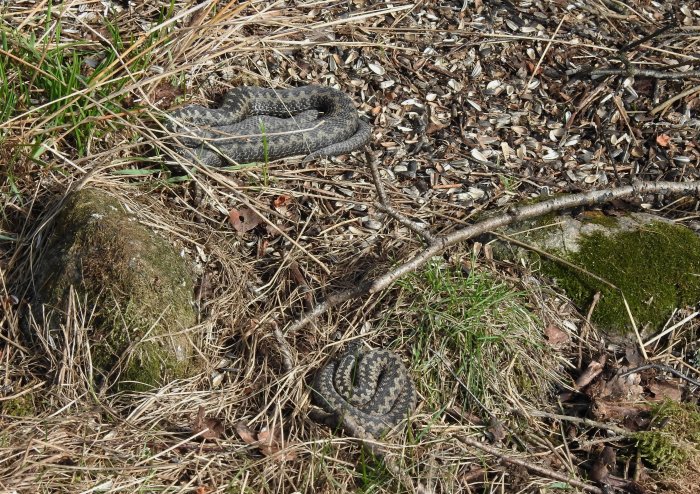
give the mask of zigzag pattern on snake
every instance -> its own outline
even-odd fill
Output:
[[[416,392],[410,377],[399,356],[387,350],[362,351],[353,346],[346,351],[338,360],[332,362],[318,371],[312,385],[314,402],[325,410],[352,432],[358,426],[366,433],[376,437],[380,436],[407,417],[416,407]],[[350,420],[353,426],[348,427]]]
[[[345,154],[360,148],[368,142],[371,134],[371,127],[359,118],[350,96],[332,88],[312,85],[288,89],[273,89],[242,86],[227,93],[220,108],[212,109],[197,105],[189,105],[171,113],[166,127],[177,136],[174,141],[175,150],[186,158],[195,159],[206,165],[215,166],[227,165],[229,160],[240,163],[278,159],[286,156],[305,155],[303,163],[319,157]]]

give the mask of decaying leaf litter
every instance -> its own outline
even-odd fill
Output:
[[[302,331],[285,331],[310,302],[355,285],[366,276],[381,273],[422,247],[419,236],[376,206],[375,187],[363,153],[300,167],[295,159],[222,170],[162,165],[169,158],[154,120],[182,100],[204,103],[241,84],[281,87],[313,83],[332,85],[350,94],[374,129],[370,154],[376,161],[388,201],[396,211],[440,235],[526,199],[624,185],[631,179],[697,181],[698,85],[696,51],[700,12],[694,4],[497,2],[395,3],[350,2],[295,5],[279,2],[222,3],[152,2],[147,5],[69,1],[59,6],[19,1],[3,7],[3,100],[17,103],[4,107],[0,153],[9,173],[2,179],[4,209],[0,245],[4,386],[2,489],[35,492],[38,478],[46,491],[161,489],[167,492],[218,491],[248,487],[260,491],[328,491],[363,490],[456,492],[505,486],[513,491],[560,485],[550,474],[500,464],[497,452],[485,457],[470,443],[491,435],[492,446],[515,457],[542,458],[539,467],[585,480],[587,462],[602,466],[603,427],[576,429],[552,419],[556,395],[544,393],[538,403],[519,382],[501,382],[497,373],[483,378],[483,407],[469,395],[469,386],[450,371],[459,361],[436,332],[420,347],[415,326],[423,315],[410,304],[416,298],[438,305],[431,293],[411,292],[404,286],[341,305]],[[23,343],[21,315],[29,296],[31,246],[39,241],[52,197],[82,182],[136,199],[146,209],[160,212],[151,225],[194,259],[201,276],[198,291],[202,371],[190,379],[168,383],[154,393],[107,395],[85,379],[85,346],[60,361],[61,371]],[[407,433],[391,436],[384,446],[385,464],[400,464],[398,475],[367,455],[358,443],[308,421],[308,381],[313,371],[351,339],[361,336],[373,346],[392,345],[413,367],[415,380],[435,372],[448,384],[442,389],[421,388],[425,404],[413,415]],[[644,391],[639,382],[619,383],[601,338],[565,301],[529,273],[490,261],[478,248],[451,248],[440,262],[469,273],[486,273],[532,292],[525,304],[539,314],[524,324],[535,335],[552,326],[568,334],[574,346],[548,353],[544,373],[533,373],[534,389],[553,387],[559,377],[565,390],[597,383],[603,389],[588,392],[606,411],[598,416],[614,421],[625,415],[619,394],[635,400]],[[631,206],[655,210],[695,228],[695,201],[648,195]],[[664,344],[692,350],[698,334],[691,317]],[[66,324],[66,333],[90,326],[90,307],[78,305]],[[251,211],[263,221],[248,231],[237,231],[233,211]],[[189,439],[208,424],[225,427],[201,444]],[[509,300],[500,311],[520,314],[520,305]],[[499,310],[478,316],[495,327]],[[680,308],[669,327],[690,316]],[[611,347],[628,355],[635,345]],[[63,78],[74,65],[80,78]],[[428,271],[450,277],[439,264]],[[659,484],[674,493],[683,485]],[[696,478],[682,482],[691,493]]]

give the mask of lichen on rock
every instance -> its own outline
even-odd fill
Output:
[[[169,243],[146,227],[114,197],[98,189],[82,189],[68,197],[53,224],[53,229],[36,269],[34,278],[38,303],[35,308],[44,306],[48,315],[44,322],[54,328],[64,323],[72,290],[80,301],[95,309],[88,335],[92,365],[97,375],[108,379],[107,385],[118,384],[118,389],[148,389],[186,374],[193,351],[192,339],[185,332],[197,322],[192,300],[193,276],[188,264]]]

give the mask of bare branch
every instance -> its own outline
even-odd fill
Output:
[[[667,80],[682,80],[696,77],[700,77],[700,71],[674,72],[666,72],[658,70],[648,69],[638,69],[631,66],[627,68],[609,68],[592,70],[588,74],[591,76],[605,76],[610,75],[633,76],[637,76]]]
[[[672,182],[647,182],[637,181],[631,185],[565,196],[535,204],[514,208],[504,213],[457,230],[448,235],[436,237],[429,245],[410,259],[382,275],[359,284],[351,289],[338,292],[332,295],[309,312],[288,326],[287,332],[299,330],[337,305],[352,299],[381,291],[403,276],[418,269],[447,248],[474,237],[509,225],[515,222],[531,219],[554,212],[581,206],[600,205],[617,199],[653,193],[662,193],[668,195],[693,194],[700,197],[700,181],[682,183]]]
[[[366,160],[370,167],[372,174],[379,201],[375,206],[376,207],[424,239],[428,242],[434,242],[434,237],[423,224],[411,220],[402,214],[396,211],[390,204],[384,188],[381,179],[377,165],[377,161],[368,150],[366,153]]]

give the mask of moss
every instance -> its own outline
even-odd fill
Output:
[[[591,211],[584,212],[581,216],[584,222],[590,223],[602,226],[608,228],[616,228],[618,225],[617,217],[607,215],[600,211],[595,210]]]
[[[121,376],[120,388],[138,391],[148,391],[153,383],[158,383],[164,375],[169,376],[182,376],[187,368],[185,363],[172,358],[172,355],[165,351],[161,345],[150,342],[145,342],[140,345],[138,351],[138,355],[129,362]]]
[[[655,469],[673,475],[691,466],[700,459],[700,411],[697,406],[689,403],[682,404],[668,401],[652,407],[652,430],[636,433],[635,438],[640,455]]]
[[[580,251],[568,256],[569,260],[616,286],[622,291],[639,327],[647,326],[654,330],[661,327],[675,308],[695,303],[700,297],[700,239],[686,228],[654,221],[643,228],[632,231],[623,231],[610,236],[597,232],[583,237],[580,242]],[[594,322],[605,331],[626,332],[631,326],[622,297],[618,291],[580,272],[546,260],[543,264],[544,271],[553,276],[579,306],[585,307],[590,304],[596,292],[600,292],[602,296],[593,315]]]
[[[39,296],[42,302],[60,310],[67,308],[71,287],[81,300],[96,308],[90,336],[93,366],[105,377],[119,370],[123,380],[144,382],[147,387],[160,385],[165,378],[184,376],[187,369],[187,358],[191,352],[191,343],[182,330],[195,324],[196,320],[191,298],[193,289],[192,276],[185,262],[169,244],[139,223],[133,215],[127,213],[117,200],[98,190],[84,189],[70,197],[57,219],[48,250],[52,254],[41,260],[39,272]],[[141,389],[145,386],[126,384],[128,388]]]
[[[34,416],[37,409],[33,395],[29,394],[25,394],[16,398],[0,403],[0,410],[3,415],[22,417],[27,417]]]

